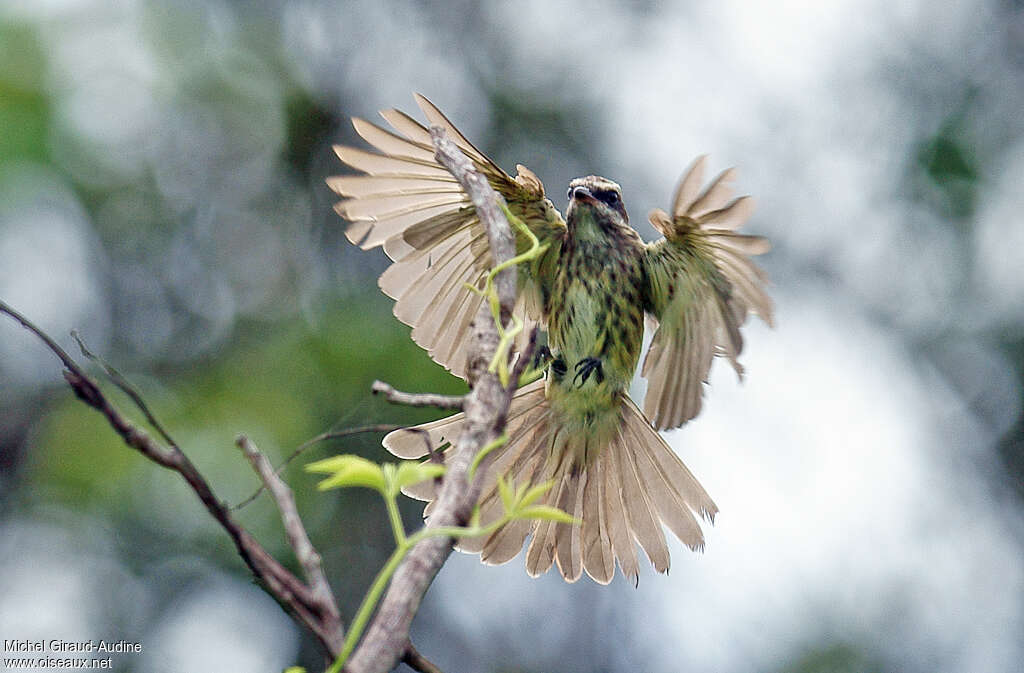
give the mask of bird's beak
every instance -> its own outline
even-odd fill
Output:
[[[587,188],[582,186],[577,186],[572,193],[572,199],[574,202],[595,203],[598,201]]]

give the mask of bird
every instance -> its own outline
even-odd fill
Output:
[[[707,156],[696,158],[678,184],[670,211],[652,210],[648,219],[662,237],[646,244],[630,224],[619,184],[593,174],[570,181],[564,215],[552,204],[538,176],[521,164],[513,178],[474,146],[428,98],[415,93],[416,102],[430,125],[441,126],[544,248],[543,254],[517,268],[519,296],[513,312],[525,326],[514,347],[519,353],[534,325],[547,334],[545,376],[516,390],[507,415],[507,442],[486,457],[478,513],[483,526],[504,514],[498,479],[514,485],[552,483],[542,502],[575,516],[579,524],[542,520],[512,520],[489,535],[460,539],[456,547],[490,564],[506,564],[525,550],[526,573],[535,578],[556,566],[566,581],[575,582],[585,573],[599,584],[609,584],[617,566],[624,577],[637,583],[640,567],[639,546],[659,574],[669,571],[670,556],[663,526],[694,551],[703,550],[704,534],[698,518],[712,523],[719,508],[658,431],[680,427],[699,413],[710,368],[716,355],[726,358],[741,378],[742,326],[751,313],[773,326],[773,303],[766,291],[769,279],[751,258],[771,249],[767,238],[737,232],[753,212],[750,196],[732,197],[733,168],[703,184]],[[467,194],[435,157],[428,127],[396,108],[379,112],[390,129],[354,117],[354,129],[374,150],[336,145],[337,158],[359,173],[327,177],[327,185],[342,198],[334,210],[349,222],[345,236],[365,250],[381,246],[392,262],[379,279],[379,288],[395,301],[394,315],[412,328],[411,336],[438,364],[465,378],[469,327],[483,299],[479,292],[494,265],[484,229]],[[461,413],[385,436],[384,447],[403,460],[427,456],[423,432],[441,449],[455,441],[465,420]],[[645,325],[654,333],[640,372],[648,386],[641,410],[627,391],[640,362]],[[407,487],[406,494],[430,502],[436,495],[433,482]],[[527,235],[516,233],[518,251],[525,249]]]

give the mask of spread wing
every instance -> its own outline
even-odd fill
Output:
[[[395,301],[394,315],[413,328],[411,337],[429,352],[434,360],[461,377],[465,372],[468,328],[483,299],[466,288],[466,283],[482,289],[487,272],[494,266],[487,237],[470,200],[447,170],[435,160],[428,128],[398,110],[380,112],[394,132],[359,119],[352,119],[356,132],[379,152],[341,146],[334,148],[341,161],[365,175],[349,175],[327,178],[330,188],[345,198],[334,209],[351,223],[345,233],[349,240],[365,249],[381,245],[393,263],[379,279],[380,288]],[[474,147],[434,105],[417,93],[416,101],[430,123],[441,126],[508,203],[509,207],[549,249],[545,255],[529,265],[519,265],[520,299],[514,312],[526,323],[520,339],[525,339],[534,324],[545,321],[544,309],[565,227],[564,220],[544,193],[542,182],[524,166],[517,166],[518,174],[514,179]],[[526,250],[525,236],[517,232],[518,250]]]
[[[754,206],[750,196],[733,199],[729,184],[734,176],[733,168],[722,173],[701,191],[705,162],[704,156],[697,159],[682,179],[677,189],[671,215],[659,209],[650,213],[650,221],[665,237],[648,245],[645,257],[650,313],[659,324],[640,373],[650,381],[643,407],[645,414],[658,429],[677,428],[700,412],[703,389],[714,355],[725,355],[741,377],[743,371],[737,360],[744,346],[740,328],[750,311],[757,314],[771,326],[773,303],[764,290],[766,275],[749,257],[770,250],[767,238],[734,233],[747,220]]]

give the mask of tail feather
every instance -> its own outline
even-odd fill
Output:
[[[537,429],[546,410],[533,407],[509,419],[506,429],[509,438],[505,445],[486,458],[478,468],[484,471],[484,477],[481,485],[480,502],[482,503],[492,496],[497,497],[497,477],[505,474],[507,481],[510,476],[515,475],[523,460],[530,456],[531,438],[539,434]],[[436,496],[436,486],[435,481],[429,480],[403,488],[403,492],[410,497],[422,500],[433,500]],[[459,428],[453,433],[456,437],[461,430],[461,424],[464,419],[463,414],[458,414]],[[481,520],[486,524],[488,520]]]
[[[481,555],[481,560],[487,564],[500,565],[512,560],[521,552],[526,538],[537,523],[530,520],[517,520],[503,527],[494,533],[486,540]],[[514,481],[516,485],[525,483],[534,484],[541,481],[541,476],[544,466],[543,453],[536,451],[531,459]]]
[[[557,526],[567,524],[557,524],[549,520],[540,520],[533,529],[532,538],[527,550],[526,561],[526,571],[532,577],[537,577],[549,570],[554,561],[556,540],[555,534]],[[551,474],[555,481],[553,488],[548,492],[545,504],[556,505],[562,498],[562,493],[571,478],[567,470],[558,476]]]
[[[583,570],[582,525],[560,523],[555,525],[555,559],[563,578],[569,582],[576,582],[580,577]],[[584,493],[590,470],[583,470],[576,473],[570,471],[566,478],[566,487],[562,489],[561,497],[557,504],[560,509],[568,513],[578,520],[583,520]]]
[[[394,455],[403,459],[418,459],[428,455],[430,449],[436,449],[446,442],[454,441],[461,431],[464,415],[461,413],[431,422],[422,424],[413,428],[404,428],[391,432],[383,438],[383,446]]]
[[[635,442],[630,444],[634,452],[634,459],[647,492],[661,519],[679,539],[695,550],[703,548],[703,533],[694,513],[712,520],[717,508],[704,489],[658,433],[654,432],[633,402],[627,398],[623,404],[623,424],[633,435]]]
[[[646,448],[650,457],[658,468],[658,475],[662,484],[668,486],[670,491],[674,493],[687,509],[697,513],[701,518],[713,523],[718,510],[716,505],[691,472],[670,447],[666,445],[659,446],[648,444]]]
[[[635,539],[643,549],[658,572],[665,572],[669,566],[669,554],[663,531],[645,493],[645,489],[640,479],[635,461],[629,451],[624,449],[628,440],[622,427],[616,440],[610,444],[611,452],[616,462],[616,468],[622,481],[622,498],[624,505],[624,510]]]
[[[642,443],[645,439],[632,432],[633,436],[637,444],[633,458],[650,505],[660,518],[675,535],[692,549],[702,548],[703,536],[700,527],[695,518],[678,493],[654,464]]]
[[[479,503],[479,517],[481,523],[486,523],[494,521],[501,516],[503,509],[503,505],[500,498],[491,498]],[[475,537],[464,537],[457,541],[456,548],[466,553],[477,554],[482,553],[487,541],[486,537],[482,536]],[[435,501],[431,501],[425,510],[425,515],[428,514],[427,510]]]
[[[507,428],[509,438],[504,446],[498,449],[484,461],[479,469],[484,470],[479,499],[481,503],[491,498],[500,499],[497,484],[499,475],[510,485],[524,483],[527,477],[524,471],[533,458],[543,456],[544,452],[539,447],[546,439],[547,409],[535,409],[517,418],[511,430]],[[490,520],[482,519],[481,523],[488,524]]]
[[[583,498],[583,512],[581,528],[583,564],[587,574],[600,584],[608,584],[614,576],[615,565],[614,552],[608,525],[605,503],[610,496],[605,489],[605,473],[609,471],[606,459],[607,451],[602,451],[589,471]]]
[[[414,427],[395,430],[384,437],[383,445],[392,454],[404,459],[417,459],[425,457],[431,450],[437,450],[447,443],[452,444],[461,433],[465,415],[461,413]],[[543,380],[522,387],[517,393],[510,406],[506,427],[510,439],[499,455],[488,458],[484,464],[485,468],[493,465],[495,460],[503,460],[503,465],[507,465],[517,454],[513,448],[525,449],[527,445],[518,441],[522,434],[531,430],[535,420],[524,417],[541,407],[545,408],[544,401]],[[434,481],[426,481],[403,488],[403,494],[421,500],[432,500],[437,496]],[[495,486],[497,470],[488,470],[483,495]]]
[[[486,539],[481,552],[481,562],[490,565],[502,565],[514,559],[522,551],[524,543],[534,526],[534,522],[527,520],[516,520],[504,526]],[[467,551],[461,544],[458,548],[462,551]]]
[[[488,525],[499,519],[505,510],[497,487],[497,475],[502,474],[510,485],[518,485],[524,483],[534,483],[534,475],[543,466],[542,453],[534,451],[530,438],[518,445],[512,444],[514,437],[510,442],[511,448],[499,457],[485,475],[479,503],[480,507],[479,520],[481,525]],[[499,533],[503,533],[508,527],[506,526],[488,537],[466,538],[457,543],[461,551],[472,553],[483,553],[482,561],[498,564],[505,562],[487,559],[493,552],[493,546],[498,543],[492,541]],[[501,542],[511,544],[503,537]],[[495,559],[499,558],[504,554],[498,553]],[[518,543],[521,550],[523,540]],[[532,436],[536,440],[538,432]],[[485,551],[490,547],[492,551]]]
[[[629,522],[623,497],[622,479],[616,464],[616,458],[609,452],[604,452],[601,457],[603,464],[602,469],[605,481],[604,500],[605,515],[613,557],[617,559],[624,576],[630,578],[638,578],[639,564],[634,540],[636,536]]]
[[[616,562],[625,577],[635,580],[639,573],[638,543],[659,573],[669,570],[670,558],[662,523],[694,551],[702,548],[704,540],[698,517],[713,521],[717,507],[691,473],[628,397],[622,398],[617,429],[606,447],[576,445],[594,438],[568,434],[546,400],[543,380],[518,390],[510,407],[507,426],[508,441],[484,460],[480,467],[484,472],[479,503],[479,520],[484,526],[502,516],[503,504],[496,484],[499,476],[512,486],[553,481],[553,485],[540,502],[559,508],[582,521],[577,525],[544,521],[513,521],[488,536],[460,540],[457,547],[464,552],[480,554],[483,562],[496,565],[506,563],[520,554],[527,537],[531,537],[525,553],[526,571],[535,578],[557,564],[562,577],[572,583],[585,573],[603,585],[613,580]],[[400,457],[417,458],[427,454],[423,431],[435,447],[456,439],[465,418],[461,414],[410,429],[393,432],[385,438],[385,446]],[[405,490],[409,495],[430,501],[436,496],[435,483],[428,481]],[[574,456],[592,455],[588,464],[579,464]],[[431,501],[423,511],[426,517],[434,507]]]

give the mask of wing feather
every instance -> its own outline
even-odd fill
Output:
[[[365,120],[358,118],[353,118],[352,123],[357,133],[365,140],[383,153],[398,157],[406,157],[427,162],[434,162],[434,151],[432,145],[413,141],[381,128]]]
[[[436,161],[428,128],[396,109],[380,112],[393,131],[360,119],[352,120],[356,132],[378,152],[336,145],[335,152],[344,163],[365,174],[330,177],[326,184],[344,198],[334,209],[351,223],[345,232],[348,239],[366,249],[381,245],[395,263],[380,277],[380,288],[396,301],[395,316],[413,328],[413,338],[438,362],[458,375],[464,375],[466,337],[480,299],[465,286],[481,287],[482,278],[493,265],[485,233],[470,200],[447,170]],[[431,124],[440,125],[505,199],[513,213],[522,220],[549,249],[544,259],[519,269],[521,292],[528,297],[547,296],[537,288],[550,286],[553,279],[553,264],[543,261],[555,257],[565,231],[564,220],[544,194],[543,185],[527,168],[520,168],[518,178],[512,178],[475,147],[430,101],[417,93],[415,100]],[[529,326],[544,321],[544,307],[534,300],[519,302],[516,315]],[[525,245],[525,236],[520,235],[519,246]]]
[[[688,169],[680,183],[675,195],[672,212],[677,216],[684,216],[690,209],[699,192],[706,164],[707,155],[698,156]]]
[[[401,176],[397,177],[387,176],[348,175],[328,177],[326,181],[329,187],[338,194],[351,197],[365,197],[381,195],[408,194],[458,193],[462,190],[455,179],[450,177],[446,180],[440,178],[434,179],[426,179],[416,176]]]
[[[714,225],[714,228],[731,231],[743,225],[749,218],[753,211],[754,201],[752,197],[744,196],[733,200],[721,208],[707,212],[697,218],[701,225]]]
[[[357,148],[335,145],[334,150],[337,156],[346,164],[355,169],[371,175],[400,176],[438,178],[451,177],[450,173],[438,163],[399,157],[392,157]]]
[[[441,126],[461,150],[477,163],[484,164],[498,173],[504,173],[501,169],[475,147],[435,105],[425,97],[417,93],[413,95],[421,110],[428,119],[432,125]]]
[[[744,345],[740,328],[751,311],[772,325],[773,303],[764,290],[766,276],[749,258],[766,252],[771,248],[767,238],[736,233],[752,212],[753,200],[748,197],[732,198],[731,184],[735,177],[735,170],[725,170],[700,192],[706,158],[700,156],[682,178],[673,203],[672,216],[661,210],[652,211],[650,221],[666,237],[648,245],[644,261],[648,288],[648,310],[659,323],[641,371],[649,382],[643,409],[658,430],[678,427],[700,412],[703,391],[714,355],[726,356],[739,375],[743,370],[738,361]]]
[[[689,217],[696,218],[724,207],[732,197],[731,183],[735,178],[736,173],[735,169],[728,169],[717,176],[694,202],[686,213]]]

